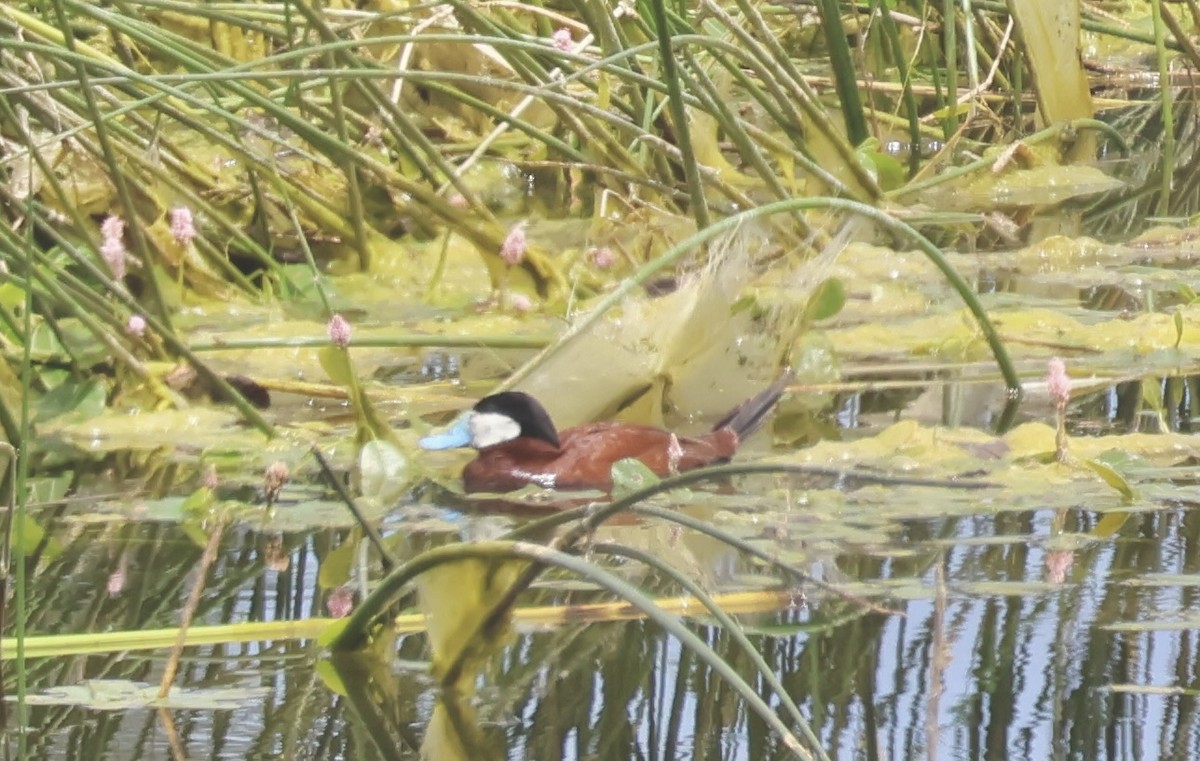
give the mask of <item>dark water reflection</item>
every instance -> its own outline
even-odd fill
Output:
[[[1191,509],[1164,505],[1160,511],[1133,514],[1113,538],[1078,549],[1048,548],[1041,539],[1055,519],[1071,531],[1087,531],[1097,520],[1088,510],[998,513],[955,520],[907,522],[896,545],[869,553],[845,553],[821,563],[824,576],[862,582],[885,579],[906,602],[897,603],[904,616],[865,612],[852,603],[811,590],[809,607],[778,615],[742,617],[762,653],[800,706],[832,759],[1143,759],[1200,757],[1197,648],[1200,623],[1200,517]],[[232,710],[176,710],[169,713],[185,757],[220,759],[284,758],[353,759],[419,757],[477,759],[760,759],[785,757],[773,735],[703,663],[648,622],[575,624],[522,635],[480,679],[480,696],[446,713],[423,672],[396,664],[425,657],[423,636],[407,634],[398,641],[399,660],[357,666],[345,698],[328,689],[319,646],[309,643],[232,644],[190,650],[177,685],[267,688]],[[132,526],[119,530],[73,527],[62,535],[80,553],[51,563],[33,579],[33,628],[49,632],[171,626],[199,551],[169,526]],[[230,538],[201,610],[204,621],[287,619],[320,611],[322,598],[314,589],[316,558],[330,544],[328,535],[286,538],[292,561],[288,572],[263,572],[264,537],[247,532]],[[170,759],[173,740],[161,716],[152,710],[97,711],[77,707],[41,706],[32,708],[29,759]],[[157,682],[167,655],[155,653],[35,660],[27,672],[33,691],[103,677]],[[700,624],[695,631],[754,683],[752,668],[721,629]],[[111,597],[104,587],[120,547],[134,553],[126,592]],[[15,729],[10,718],[5,741],[14,748]]]

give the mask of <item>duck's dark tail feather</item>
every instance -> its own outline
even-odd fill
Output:
[[[779,400],[782,394],[793,378],[792,370],[788,368],[782,372],[777,380],[770,386],[744,402],[731,411],[713,426],[713,430],[732,429],[741,441],[760,427]]]

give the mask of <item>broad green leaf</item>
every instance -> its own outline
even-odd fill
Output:
[[[4,308],[10,311],[15,311],[24,303],[25,295],[24,290],[12,282],[0,283],[0,307]]]
[[[70,370],[47,365],[41,365],[36,376],[44,388],[48,391],[56,389],[62,385],[72,380],[72,375]]]
[[[412,479],[412,469],[408,458],[398,445],[383,439],[373,439],[365,443],[360,449],[359,458],[361,489],[363,496],[374,498],[382,504],[390,504],[396,501],[410,486]]]
[[[314,671],[330,691],[337,695],[344,696],[348,694],[348,689],[339,672],[328,658],[322,658],[315,664]],[[336,635],[346,624],[345,619],[339,619],[321,634],[318,643],[324,646],[333,641]]]
[[[110,363],[112,359],[110,350],[105,343],[97,340],[92,329],[80,320],[76,319],[62,319],[57,322],[63,344],[70,352],[74,359],[80,366],[89,367],[97,365]]]
[[[99,378],[94,377],[82,382],[68,381],[49,392],[37,402],[34,422],[42,422],[65,416],[77,420],[84,420],[100,415],[106,408],[108,391],[107,384]]]
[[[1110,486],[1122,494],[1127,502],[1132,501],[1135,497],[1134,491],[1126,479],[1112,467],[1095,460],[1084,460],[1083,464],[1098,475]]]
[[[37,505],[46,505],[59,501],[66,495],[72,484],[73,476],[69,475],[61,475],[57,476],[30,478],[28,482],[28,492],[30,503]]]
[[[511,622],[512,609],[506,610],[501,620],[502,626],[496,626],[488,638],[479,636],[483,622],[492,614],[494,604],[504,596],[527,562],[494,562],[490,560],[471,558],[439,565],[420,576],[417,582],[419,605],[426,618],[428,640],[433,656],[433,673],[438,676],[448,664],[462,656],[464,664],[459,682],[455,686],[464,697],[474,695],[477,674],[490,656],[500,649],[512,635]]]
[[[611,473],[613,484],[612,497],[617,498],[659,482],[661,479],[642,462],[635,458],[624,458],[614,463],[611,468]]]
[[[905,169],[902,163],[893,156],[878,150],[878,141],[870,140],[856,151],[857,158],[871,174],[883,190],[891,190],[901,187],[907,179]]]
[[[1011,0],[1006,6],[1016,23],[1021,42],[1020,46],[1027,65],[1037,83],[1039,113],[1046,123],[1052,124],[1093,117],[1095,112],[1088,75],[1084,68],[1080,53],[1082,26],[1082,4],[1050,2],[1043,0]],[[1069,151],[1072,161],[1094,156],[1096,149],[1096,133],[1084,131]]]
[[[32,516],[27,513],[22,513],[23,537],[23,544],[16,545],[18,533],[14,530],[13,537],[14,547],[19,547],[24,554],[28,555],[34,553],[45,537],[45,531],[41,525]]]
[[[1162,430],[1168,430],[1169,426],[1165,424],[1164,418],[1165,410],[1165,405],[1162,386],[1160,380],[1155,377],[1147,377],[1142,379],[1141,386],[1143,404],[1152,410],[1159,416]]]
[[[66,358],[66,352],[55,331],[45,322],[38,322],[33,329],[30,351],[34,359],[42,361],[56,359],[61,360]]]

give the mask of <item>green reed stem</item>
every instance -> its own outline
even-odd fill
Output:
[[[958,96],[958,56],[956,6],[955,0],[942,0],[941,6],[943,50],[947,94],[945,100],[945,116],[943,120],[943,134],[947,139],[956,133],[958,126],[957,100]]]
[[[325,278],[318,265],[294,205],[285,197],[282,201],[285,205],[289,220],[296,234],[298,244],[303,254],[315,290],[323,308],[323,312],[327,320],[332,318],[334,313],[327,290]],[[328,336],[321,339],[314,338],[311,345],[322,347],[328,344]],[[189,344],[193,351],[202,351],[196,344]]]
[[[891,61],[896,67],[897,75],[902,87],[901,101],[903,105],[908,124],[910,145],[908,164],[908,177],[915,175],[920,165],[921,128],[919,107],[912,86],[912,78],[904,48],[901,43],[899,31],[892,17],[889,3],[885,0],[872,0],[871,6],[879,15],[879,23],[891,52]]]
[[[816,0],[823,36],[829,56],[836,92],[840,102],[840,109],[846,128],[846,134],[851,145],[857,146],[866,141],[870,134],[866,122],[863,104],[858,88],[858,75],[841,18],[842,10],[838,0]]]
[[[547,547],[523,542],[484,541],[447,545],[423,552],[387,576],[353,613],[344,628],[329,646],[336,651],[354,650],[362,644],[375,620],[408,583],[422,574],[444,564],[470,559],[480,559],[492,561],[525,560],[540,570],[552,566],[566,569],[606,589],[637,608],[696,655],[739,694],[750,708],[780,737],[788,749],[802,758],[811,758],[811,755],[772,709],[727,661],[723,659],[686,626],[679,618],[665,611],[638,588],[616,575],[579,557]],[[454,684],[461,674],[461,660],[458,669],[452,664],[441,678],[442,684]]]
[[[250,282],[222,253],[232,247],[252,254],[263,267],[280,276],[281,268],[274,258],[232,221],[224,211],[206,199],[204,192],[215,190],[210,175],[194,164],[183,149],[170,149],[171,142],[155,132],[138,113],[164,97],[160,92],[144,97],[137,97],[107,111],[104,115],[113,133],[123,138],[114,145],[122,151],[122,158],[178,195],[193,211],[210,220],[218,229],[214,231],[220,239],[219,249],[203,237],[197,240],[197,248],[211,264],[248,293],[253,292]],[[39,83],[0,89],[0,95],[24,96],[26,107],[36,111],[37,105],[29,99],[33,93],[44,91],[53,93],[72,115],[87,108],[75,93],[80,87],[51,87]],[[59,128],[26,151],[43,167],[42,150],[73,136],[99,159],[101,153],[89,136],[91,121],[78,118],[78,124],[64,129]],[[43,178],[60,200],[60,205],[82,231],[91,230],[91,223],[80,216],[71,196],[66,193],[54,172],[43,169]],[[107,85],[119,90],[128,86],[128,80],[122,77],[92,77],[92,86]],[[121,123],[122,118],[137,122],[147,134],[154,133],[150,139]],[[26,152],[15,152],[9,157],[15,159],[23,156]],[[64,119],[60,110],[54,121]],[[0,108],[4,108],[4,99],[0,97]],[[201,189],[196,191],[187,181]]]
[[[693,53],[684,49],[683,53],[693,72],[688,77],[691,90],[702,103],[704,108],[718,123],[723,134],[736,145],[740,156],[750,164],[758,174],[759,178],[776,197],[782,199],[790,196],[791,192],[784,188],[778,176],[778,171],[769,164],[743,126],[743,120],[738,118],[730,109],[716,85],[709,76],[698,64]]]
[[[1200,68],[1200,51],[1187,32],[1167,6],[1159,4],[1159,9],[1163,19],[1171,33],[1173,40],[1177,42],[1187,60],[1191,62],[1193,69]],[[1164,38],[1164,47],[1167,42]]]
[[[968,85],[971,90],[977,92],[980,84],[978,50],[980,43],[975,34],[975,18],[972,12],[972,0],[960,0],[960,6],[963,12],[955,19],[961,17],[963,26],[965,65]],[[952,64],[956,68],[957,64]]]
[[[717,602],[698,584],[655,555],[636,548],[612,543],[595,543],[590,548],[591,552],[631,559],[647,566],[669,578],[701,603],[750,660],[761,679],[770,687],[781,705],[810,747],[814,749],[818,759],[829,761],[829,757],[824,751],[818,738],[772,667],[753,644],[739,623],[723,610]]]
[[[126,172],[118,160],[118,152],[111,139],[106,122],[96,101],[95,93],[89,80],[90,75],[82,59],[77,59],[74,69],[81,85],[83,95],[103,160],[107,166],[109,180],[113,183],[127,222],[126,229],[133,243],[133,249],[140,258],[144,272],[143,280],[153,308],[153,313],[163,327],[171,331],[171,316],[157,278],[158,263],[153,255],[149,242],[139,222],[135,200],[129,186]],[[63,0],[52,0],[66,47],[72,53],[77,52],[72,24],[73,20],[67,11]]]
[[[661,508],[650,505],[640,504],[629,509],[632,513],[679,525],[710,537],[764,563],[787,576],[843,599],[868,611],[889,615],[903,615],[898,611],[894,611],[880,606],[865,598],[845,592],[834,585],[820,579],[787,562],[780,560],[761,548],[759,543],[745,540],[712,524],[689,515],[677,509]],[[850,469],[835,477],[853,480],[856,474]],[[963,482],[947,482],[942,485],[948,488],[954,488]],[[887,482],[891,486],[909,486],[903,483]]]
[[[657,37],[660,55],[659,63],[668,92],[668,102],[676,135],[675,143],[681,153],[683,167],[691,201],[691,210],[699,230],[709,225],[708,207],[701,178],[692,143],[690,126],[683,98],[680,75],[674,53],[664,0],[650,0],[649,4]]]
[[[570,549],[591,534],[608,519],[655,495],[697,482],[719,479],[733,475],[802,472],[811,472],[811,466],[797,466],[778,464],[746,464],[736,463],[688,471],[651,484],[599,508],[581,508],[565,511],[526,524],[508,535],[512,538],[536,535],[569,522],[576,521],[575,525],[555,539],[556,546]],[[346,627],[331,644],[335,649],[356,649],[363,643],[375,624],[375,619],[390,606],[392,598],[399,594],[407,581],[428,568],[423,566],[412,573],[407,571],[404,580],[393,578],[417,560],[414,559],[390,576],[354,611]],[[510,588],[504,599],[496,601],[481,627],[486,628],[493,625],[505,615],[515,597],[527,588],[541,572],[540,568],[532,567],[521,573],[520,577]]]
[[[247,422],[269,437],[275,434],[274,428],[249,401],[222,376],[211,369],[166,325],[160,322],[154,314],[145,313],[147,324],[171,352],[184,358],[208,384],[220,390]],[[142,363],[100,325],[98,320],[62,292],[60,283],[78,282],[75,276],[54,262],[44,261],[42,266],[30,270],[29,274],[58,299],[60,304],[72,309],[76,317],[117,355],[140,377],[160,388],[162,384],[149,374]],[[144,314],[140,304],[123,286],[112,279],[52,228],[40,224],[39,228],[44,234],[58,238],[60,246],[74,257],[76,264],[88,271],[90,275],[107,288],[112,297],[134,313]],[[168,394],[164,387],[160,393]]]
[[[497,226],[468,221],[432,188],[406,177],[402,172],[359,150],[357,146],[338,139],[300,113],[283,106],[249,85],[244,77],[224,83],[230,95],[243,99],[247,104],[260,108],[338,165],[353,164],[395,186],[438,217],[456,224],[462,234],[482,249],[498,250],[505,234]],[[77,11],[154,49],[161,40],[158,31],[96,6],[72,2]],[[301,189],[296,198],[305,211],[326,226],[348,237],[353,233],[352,227],[328,207],[328,195],[318,189],[299,186],[279,189],[285,193]],[[166,86],[110,60],[97,61],[89,58],[86,62],[148,85],[190,102],[205,112],[218,110],[213,102],[200,99],[178,89]],[[258,153],[234,144],[232,148],[248,163],[262,169],[267,163]],[[181,65],[202,70],[211,68],[205,61],[176,50]],[[261,128],[231,114],[226,118],[232,129],[244,129],[261,133]],[[297,152],[298,147],[288,142],[283,148]],[[354,72],[336,72],[340,77]],[[269,139],[282,140],[278,134]]]
[[[757,36],[751,36],[735,21],[725,22],[727,27],[774,72],[781,82],[793,92],[798,106],[806,115],[808,125],[822,134],[833,148],[844,168],[854,179],[862,193],[870,200],[878,199],[880,192],[878,184],[855,154],[855,149],[837,129],[814,89],[808,84],[759,12],[759,6],[749,0],[734,0],[751,29],[755,30]],[[718,3],[709,0],[705,7],[711,11]]]
[[[347,191],[349,221],[354,231],[354,243],[358,254],[360,271],[370,272],[373,255],[371,243],[367,234],[358,166],[353,163],[347,163],[344,169]],[[343,87],[347,85],[336,77],[331,77],[327,83],[332,102],[331,106],[335,130],[338,140],[345,144],[351,143],[343,100]],[[303,1],[296,4],[301,8],[308,8],[308,3]],[[333,53],[325,56],[332,63]]]
[[[1155,34],[1141,31],[1137,28],[1127,25],[1118,25],[1105,20],[1085,15],[1081,20],[1081,28],[1087,31],[1124,40],[1151,45],[1155,45]],[[1009,12],[1009,8],[1003,0],[972,0],[972,5],[976,9],[1006,16]],[[1168,40],[1166,46],[1170,49],[1178,51],[1182,48],[1176,40]],[[1084,11],[1088,12],[1089,8],[1085,6]]]
[[[33,379],[32,340],[25,340],[22,353],[21,370],[20,448],[17,453],[16,476],[13,487],[16,498],[16,512],[10,514],[10,520],[16,520],[16,525],[13,534],[15,546],[10,554],[15,564],[15,582],[14,599],[16,614],[14,632],[17,644],[16,670],[17,674],[17,717],[18,737],[17,758],[26,759],[27,732],[23,730],[29,726],[27,699],[28,690],[25,647],[29,612],[27,594],[26,551],[27,543],[26,528],[28,493],[28,480],[31,462],[33,437],[31,407],[33,400]],[[34,308],[32,286],[28,281],[24,289],[24,336],[32,337]],[[32,226],[27,226],[25,232],[25,266],[28,273],[35,267],[34,254],[36,247]],[[32,193],[28,199],[27,210],[33,203]]]
[[[176,627],[48,635],[37,635],[27,644],[26,655],[30,658],[61,658],[65,656],[110,654],[117,658],[121,652],[135,650],[160,650],[171,647],[180,630]],[[189,647],[253,642],[316,639],[337,623],[331,618],[309,618],[307,619],[261,622],[247,622],[189,627],[186,643]],[[154,611],[156,616],[167,617],[179,598],[163,595],[154,603],[166,603],[167,610]],[[0,643],[0,647],[16,646],[16,638],[4,638]],[[181,582],[188,577],[180,575]]]
[[[1175,167],[1175,126],[1173,116],[1173,99],[1170,84],[1170,60],[1166,48],[1166,31],[1163,17],[1164,9],[1161,0],[1151,0],[1155,47],[1159,81],[1159,95],[1162,113],[1161,118],[1162,145],[1161,152],[1161,186],[1160,193],[1156,206],[1156,213],[1162,217],[1169,213]]]

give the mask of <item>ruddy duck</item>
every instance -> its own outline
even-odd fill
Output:
[[[447,432],[426,437],[419,442],[422,448],[432,450],[472,446],[479,455],[467,464],[462,475],[466,492],[509,492],[531,484],[553,489],[597,489],[608,491],[612,488],[611,468],[616,461],[635,457],[661,477],[730,460],[744,438],[758,428],[779,399],[792,375],[785,373],[773,385],[735,408],[707,433],[697,436],[682,436],[654,426],[611,422],[589,423],[557,431],[548,413],[536,399],[522,392],[508,391],[484,397]]]

